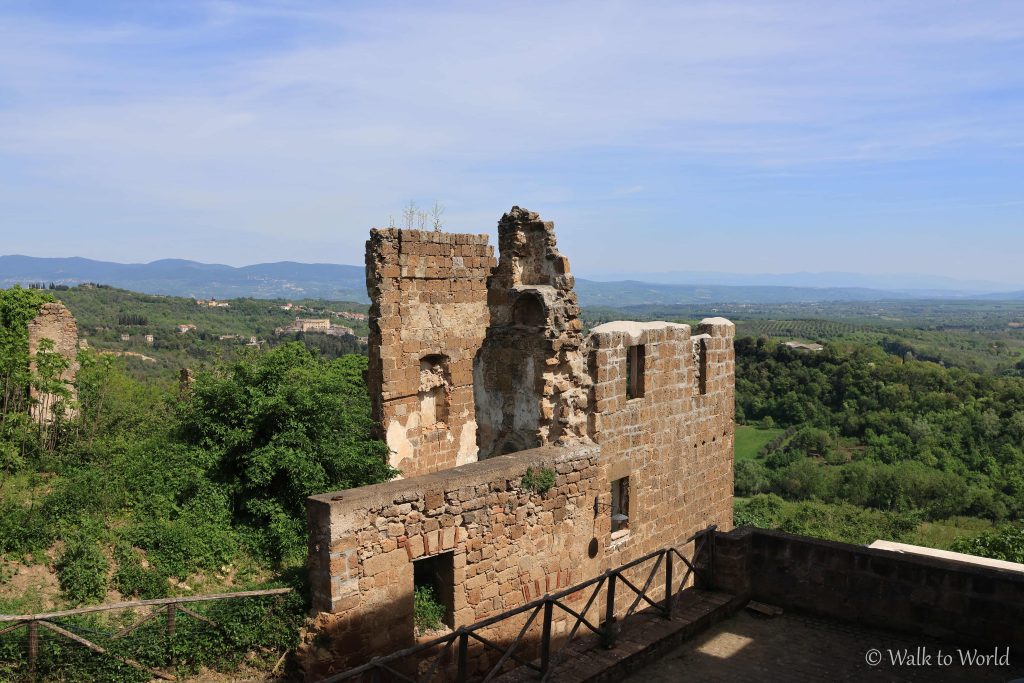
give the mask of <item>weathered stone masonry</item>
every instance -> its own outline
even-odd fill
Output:
[[[69,309],[60,302],[51,302],[42,305],[38,314],[28,325],[28,339],[32,370],[35,370],[35,357],[39,350],[41,341],[45,339],[51,340],[54,345],[53,351],[64,357],[68,362],[68,368],[62,373],[61,378],[72,393],[72,400],[76,399],[74,383],[78,368],[77,358],[78,346],[78,330],[76,322]],[[49,422],[53,420],[54,396],[40,393],[32,386],[30,393],[32,400],[31,414],[34,419]],[[67,417],[73,417],[74,411],[73,406],[66,406],[65,411]]]
[[[474,413],[473,362],[481,346],[489,321],[486,280],[496,263],[486,235],[467,235],[392,229],[372,230],[366,253],[367,288],[371,296],[368,385],[374,417],[392,451],[391,463],[407,477],[452,467],[477,460],[477,428]]]
[[[405,479],[309,499],[311,579],[318,635],[306,650],[306,673],[311,679],[414,643],[412,596],[417,577],[428,572],[442,585],[452,629],[491,616],[668,545],[679,545],[707,525],[732,528],[734,325],[721,318],[704,320],[694,336],[687,324],[617,322],[599,326],[584,338],[568,262],[557,250],[552,224],[515,207],[499,223],[500,260],[496,265],[486,236],[375,229],[368,244],[368,285],[372,298],[369,385],[376,415]],[[522,479],[528,468],[555,470],[555,487],[542,494],[523,489]],[[513,622],[496,627],[491,638],[511,638],[521,625]],[[490,654],[480,651],[473,663],[484,667]],[[564,615],[556,615],[555,635],[565,629]]]

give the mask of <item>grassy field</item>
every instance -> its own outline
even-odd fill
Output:
[[[770,441],[777,436],[783,433],[784,429],[764,429],[757,427],[745,425],[738,425],[735,434],[735,460],[748,460],[756,458],[759,451]]]
[[[992,530],[994,526],[991,521],[969,517],[953,517],[948,519],[931,522],[922,522],[916,531],[916,535],[912,543],[934,548],[947,549],[956,538],[964,536],[972,537]]]

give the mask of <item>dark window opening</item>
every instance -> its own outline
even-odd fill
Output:
[[[645,363],[645,346],[641,345],[637,345],[628,347],[627,356],[627,399],[632,399],[644,397],[645,387],[644,375]]]
[[[703,395],[707,394],[708,358],[707,338],[700,338],[695,342],[694,356],[697,394]]]
[[[629,477],[624,477],[612,482],[611,525],[611,530],[613,534],[620,531],[624,531],[629,529],[629,498],[630,494]]]
[[[441,620],[443,624],[450,628],[454,628],[454,593],[455,589],[454,568],[454,551],[444,553],[413,561],[414,575],[414,589],[422,590],[428,588],[436,602],[443,606],[444,612]]]

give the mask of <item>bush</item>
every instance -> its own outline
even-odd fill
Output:
[[[734,522],[736,526],[743,526],[748,525],[763,528],[776,528],[782,519],[785,503],[782,498],[774,494],[763,494],[755,496],[748,501],[737,501],[735,507]]]
[[[127,530],[126,539],[146,552],[148,559],[158,571],[166,576],[173,576],[183,579],[193,572],[203,569],[210,570],[230,562],[239,546],[239,539],[231,524],[230,502],[226,494],[213,485],[201,484],[181,505],[164,512],[159,509],[142,509],[139,521]]]
[[[554,469],[543,467],[535,471],[531,468],[528,468],[522,478],[521,484],[524,489],[540,494],[542,494],[551,489],[555,483],[556,475]]]
[[[350,355],[330,362],[319,358],[298,343],[290,343],[263,353],[248,354],[231,364],[214,371],[199,373],[178,414],[181,440],[210,458],[209,478],[223,484],[234,521],[262,531],[263,549],[273,561],[300,560],[305,556],[305,501],[309,495],[386,481],[397,473],[387,462],[388,446],[374,437],[368,396],[362,376],[368,359]]]
[[[98,541],[89,535],[68,540],[66,547],[56,565],[59,583],[66,599],[76,605],[100,601],[106,597],[109,562]]]
[[[1012,562],[1024,563],[1024,527],[1006,525],[994,531],[972,538],[958,538],[951,545],[951,550],[958,552],[984,557]]]
[[[136,597],[142,599],[153,599],[166,597],[169,592],[168,576],[156,569],[144,567],[140,553],[128,543],[122,542],[116,546],[114,555],[117,566],[113,579],[115,587],[124,597]]]
[[[56,532],[39,504],[24,505],[18,501],[0,499],[0,552],[8,553],[23,554],[45,549],[52,543]]]
[[[414,587],[414,621],[416,629],[421,633],[437,629],[441,626],[445,611],[445,606],[438,601],[433,587],[428,585]]]
[[[750,496],[766,492],[770,486],[767,470],[762,463],[752,460],[740,460],[735,465],[735,493],[739,496]]]

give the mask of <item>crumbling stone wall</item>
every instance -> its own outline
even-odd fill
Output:
[[[68,308],[59,302],[51,302],[42,305],[38,314],[28,325],[29,354],[32,372],[36,371],[35,358],[39,350],[41,340],[48,339],[54,343],[54,351],[64,357],[68,362],[68,367],[61,375],[61,379],[70,391],[72,400],[77,398],[74,382],[79,366],[77,362],[78,342],[77,323]],[[40,394],[33,386],[29,391],[32,399],[31,410],[32,418],[46,423],[54,419],[54,404],[56,397],[52,394]],[[68,405],[65,409],[65,417],[73,417],[75,413],[73,406]]]
[[[414,643],[413,608],[414,563],[450,552],[453,568],[454,627],[469,624],[520,605],[599,573],[606,558],[590,551],[595,523],[593,500],[602,482],[599,451],[593,446],[529,450],[418,477],[310,498],[309,507],[311,579],[314,609],[326,612],[317,619],[315,640],[306,649],[306,676],[310,680]],[[554,487],[542,494],[524,489],[521,480],[527,469],[554,468],[557,473]],[[513,620],[488,635],[498,639],[512,636],[523,624]],[[563,632],[565,615],[560,613],[555,633]],[[485,665],[487,654],[479,651],[476,664]]]
[[[482,344],[489,320],[486,280],[494,265],[493,248],[488,245],[488,236],[391,229],[372,230],[366,253],[367,286],[372,302],[370,314],[368,386],[375,419],[392,452],[390,463],[408,477],[475,461],[478,453],[473,391],[473,361]]]
[[[553,222],[541,220],[538,214],[515,206],[498,222],[500,260],[487,285],[490,326],[474,369],[480,459],[554,443],[569,444],[585,440],[590,379],[587,372],[579,309],[568,259],[558,252]]]

